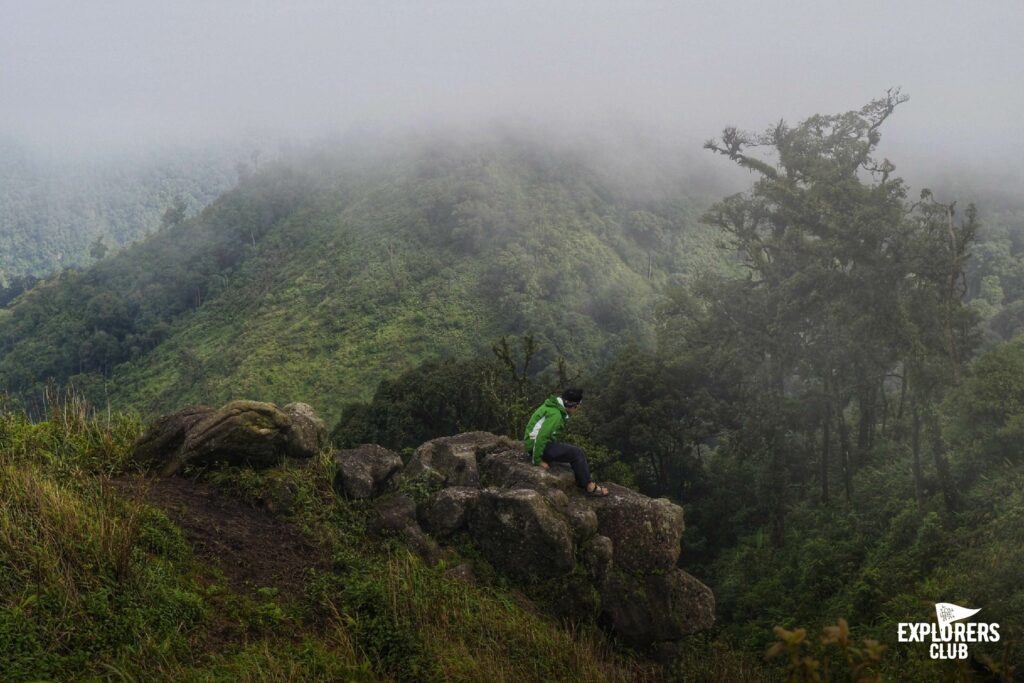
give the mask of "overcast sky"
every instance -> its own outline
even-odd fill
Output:
[[[760,130],[780,118],[795,122],[810,115],[850,110],[898,85],[911,97],[884,129],[888,153],[943,163],[1020,168],[1024,148],[1024,3],[1019,0],[961,0],[678,2],[359,2],[135,0],[125,2],[0,0],[0,127],[23,140],[119,146],[130,142],[200,142],[240,135],[320,136],[357,126],[414,127],[524,121],[533,126],[600,128],[623,124],[667,132],[696,146],[728,124]]]

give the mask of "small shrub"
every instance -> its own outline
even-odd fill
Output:
[[[839,618],[836,625],[825,627],[818,642],[808,639],[806,629],[800,628],[789,630],[777,625],[774,630],[777,640],[766,653],[766,660],[783,655],[788,659],[788,682],[795,683],[811,682],[836,683],[840,681],[854,681],[858,683],[880,683],[882,678],[879,672],[883,652],[886,648],[875,640],[867,639],[858,644],[852,640],[846,619]]]

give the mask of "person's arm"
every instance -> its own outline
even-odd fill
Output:
[[[540,465],[542,461],[542,456],[547,445],[550,441],[553,433],[562,422],[562,417],[560,413],[554,411],[554,414],[548,415],[544,421],[538,434],[534,441],[533,456],[533,465]]]

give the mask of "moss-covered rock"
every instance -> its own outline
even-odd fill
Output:
[[[299,408],[305,404],[291,404],[293,417],[273,404],[255,401],[239,400],[229,403],[217,410],[204,406],[193,406],[157,420],[135,445],[132,457],[138,464],[157,471],[163,476],[173,475],[187,464],[219,462],[261,468],[280,464],[285,457],[308,458],[318,452],[323,443],[324,431],[311,407]]]
[[[354,449],[335,451],[331,456],[336,468],[334,483],[335,490],[351,499],[367,499],[379,494],[383,491],[393,475],[402,468],[402,460],[398,454],[379,446],[367,444]]]

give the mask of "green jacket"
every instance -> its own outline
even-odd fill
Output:
[[[548,443],[557,440],[569,416],[560,397],[551,394],[545,401],[532,415],[527,425],[524,436],[524,444],[527,451],[532,454],[533,463],[538,466],[541,462],[541,457]]]

